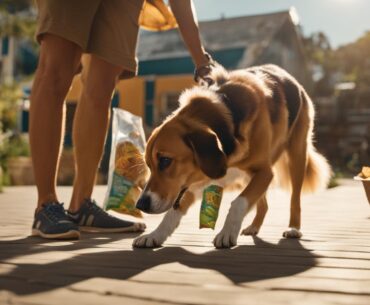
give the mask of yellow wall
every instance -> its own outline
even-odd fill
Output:
[[[119,93],[119,107],[141,117],[145,117],[145,78],[137,77],[132,79],[120,81],[117,85],[116,88]],[[194,85],[193,76],[191,75],[175,75],[171,76],[159,76],[155,78],[154,105],[154,117],[156,117],[156,111],[159,111],[161,106],[161,100],[163,96],[169,93],[178,93]],[[70,90],[65,100],[73,102],[78,100],[82,87],[80,76],[78,74],[74,79]]]
[[[116,88],[119,93],[119,97],[120,99],[119,103],[119,107],[139,116],[144,117],[145,113],[145,79],[137,77],[137,78],[130,79],[121,81],[117,84]]]
[[[170,93],[181,93],[184,89],[192,87],[194,85],[193,76],[191,75],[175,75],[171,76],[165,76],[157,77],[155,81],[155,90],[153,115],[155,124],[161,123],[161,118],[160,113],[163,112],[162,105],[162,101],[163,97]]]
[[[180,92],[187,88],[189,88],[194,85],[193,76],[191,75],[176,75],[172,76],[169,76],[157,77],[155,81],[155,97],[154,102],[155,106],[159,106],[161,102],[162,95],[167,93],[174,92]]]

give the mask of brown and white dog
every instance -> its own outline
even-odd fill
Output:
[[[216,83],[210,88],[195,87],[184,92],[180,97],[180,107],[160,126],[154,130],[148,141],[145,158],[151,172],[148,182],[137,204],[138,208],[148,213],[160,213],[168,211],[158,228],[150,234],[140,236],[134,240],[133,247],[158,247],[173,233],[183,216],[205,186],[212,183],[227,187],[241,177],[244,188],[236,199],[232,201],[224,226],[214,239],[214,245],[218,248],[227,248],[236,245],[243,219],[253,206],[257,204],[257,212],[252,224],[241,232],[245,235],[254,235],[258,233],[267,211],[266,191],[275,174],[282,185],[291,190],[290,226],[282,235],[287,238],[298,238],[302,235],[300,231],[301,223],[300,201],[301,191],[312,191],[327,184],[330,174],[330,168],[324,157],[317,153],[312,143],[314,112],[312,102],[303,87],[286,71],[274,65],[265,65],[242,70],[228,72],[220,66],[213,70],[211,77]]]

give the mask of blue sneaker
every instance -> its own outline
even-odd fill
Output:
[[[48,239],[77,239],[81,236],[77,225],[70,220],[66,214],[64,209],[63,204],[56,202],[51,202],[43,205],[42,209],[35,213],[34,220],[32,227],[32,236],[39,236]]]
[[[69,217],[74,223],[79,225],[80,232],[101,233],[110,233],[133,232],[141,232],[145,230],[146,226],[142,223],[137,223],[120,219],[113,216],[104,211],[102,208],[97,205],[95,201],[90,199],[86,199],[81,206],[79,211],[75,213],[67,212]]]

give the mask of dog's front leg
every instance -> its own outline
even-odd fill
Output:
[[[188,191],[184,195],[183,199],[181,200],[180,207],[176,209],[172,208],[168,211],[163,219],[157,228],[152,232],[148,234],[142,235],[136,238],[133,242],[133,247],[144,248],[152,248],[161,246],[169,236],[171,236],[180,223],[181,219],[186,213],[190,206],[194,203],[195,199],[194,194]]]
[[[237,243],[237,239],[241,228],[242,222],[247,213],[257,201],[266,191],[273,177],[271,166],[266,166],[256,172],[248,185],[236,199],[232,201],[226,220],[222,229],[215,238],[213,242],[216,248],[229,248],[235,246]]]
[[[156,229],[152,232],[148,234],[142,235],[135,239],[133,243],[133,247],[144,248],[152,248],[161,246],[170,235],[172,234],[179,224],[183,215],[184,215],[182,211],[178,209],[171,208],[166,214],[162,221]]]

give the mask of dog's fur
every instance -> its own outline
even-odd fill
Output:
[[[152,233],[141,236],[134,241],[135,247],[152,247],[161,245],[173,232],[178,225],[182,216],[205,186],[212,183],[227,187],[238,180],[243,189],[238,197],[232,203],[223,228],[214,240],[214,245],[218,248],[235,246],[244,217],[253,206],[257,204],[257,213],[251,225],[241,232],[246,235],[258,234],[267,210],[266,191],[274,175],[282,186],[291,190],[290,222],[288,230],[282,234],[288,238],[297,238],[301,236],[300,228],[301,224],[300,201],[301,191],[313,191],[320,187],[326,186],[330,175],[330,168],[325,158],[316,151],[312,142],[314,111],[312,103],[304,88],[288,73],[275,65],[266,65],[242,70],[228,72],[219,66],[213,70],[211,76],[215,83],[209,88],[195,87],[184,92],[180,97],[180,107],[160,126],[154,131],[149,139],[146,151],[146,161],[151,171],[150,178],[138,204],[139,209],[145,203],[144,210],[149,213],[160,213],[169,210],[159,227]],[[173,208],[180,191],[187,190],[179,203],[179,209]]]

